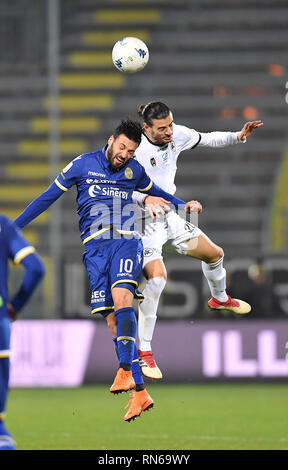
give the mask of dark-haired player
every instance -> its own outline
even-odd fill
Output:
[[[198,259],[202,261],[202,269],[211,291],[211,298],[208,303],[209,308],[226,310],[239,314],[247,314],[251,309],[250,305],[243,301],[231,298],[226,292],[226,272],[223,266],[223,250],[208,238],[197,226],[190,224],[173,211],[169,211],[166,215],[158,220],[154,226],[154,232],[145,234],[142,239],[144,250],[143,268],[147,283],[143,292],[144,300],[139,307],[138,327],[139,341],[139,356],[143,374],[155,379],[162,379],[162,374],[155,361],[152,351],[151,343],[156,321],[156,315],[160,296],[165,286],[167,277],[166,271],[162,256],[162,248],[169,238],[177,252]],[[147,173],[156,184],[166,191],[172,194],[176,193],[175,178],[180,153],[189,149],[194,149],[198,146],[217,147],[225,147],[245,142],[253,130],[262,126],[262,121],[247,122],[239,132],[217,132],[204,133],[174,123],[172,112],[166,104],[160,101],[155,101],[139,107],[138,112],[143,121],[143,135],[141,143],[135,153],[137,161],[143,165]],[[133,200],[150,207],[164,206],[160,200],[146,195],[134,193]]]

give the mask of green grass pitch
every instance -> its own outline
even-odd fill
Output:
[[[267,384],[175,385],[153,383],[146,386],[155,402],[154,410],[143,413],[141,417],[130,423],[124,422],[125,406],[129,399],[129,394],[114,396],[109,393],[109,386],[89,386],[73,389],[12,389],[9,393],[6,423],[16,441],[18,450],[185,450],[288,450],[288,409],[287,404],[288,384]]]

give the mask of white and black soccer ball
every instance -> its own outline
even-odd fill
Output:
[[[116,68],[120,71],[126,73],[135,73],[140,71],[147,65],[149,58],[149,51],[146,44],[138,38],[134,37],[126,37],[117,41],[114,45],[112,52],[112,60]]]

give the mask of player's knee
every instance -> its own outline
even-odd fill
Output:
[[[133,294],[127,289],[123,289],[115,288],[113,290],[114,310],[117,311],[117,310],[125,308],[130,307],[133,305]]]
[[[220,259],[224,257],[224,252],[222,248],[216,245],[211,256],[206,262],[211,263],[215,263],[220,260]]]
[[[162,277],[155,277],[148,279],[146,285],[144,295],[145,299],[147,295],[147,297],[156,299],[159,298],[166,284],[167,279],[168,278],[160,276]]]
[[[174,248],[178,254],[185,255],[189,255],[194,252],[197,248],[198,242],[198,238],[196,237],[197,238],[192,238],[192,239],[180,242],[178,241],[173,241],[171,244]]]

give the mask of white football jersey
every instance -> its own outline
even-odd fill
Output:
[[[201,137],[199,133],[184,126],[173,124],[173,139],[170,143],[160,146],[152,143],[144,133],[141,143],[135,152],[135,157],[140,164],[144,167],[147,173],[154,183],[170,194],[174,194],[176,190],[176,187],[174,182],[177,169],[177,160],[180,153],[185,150],[191,149],[197,146],[201,139]]]

